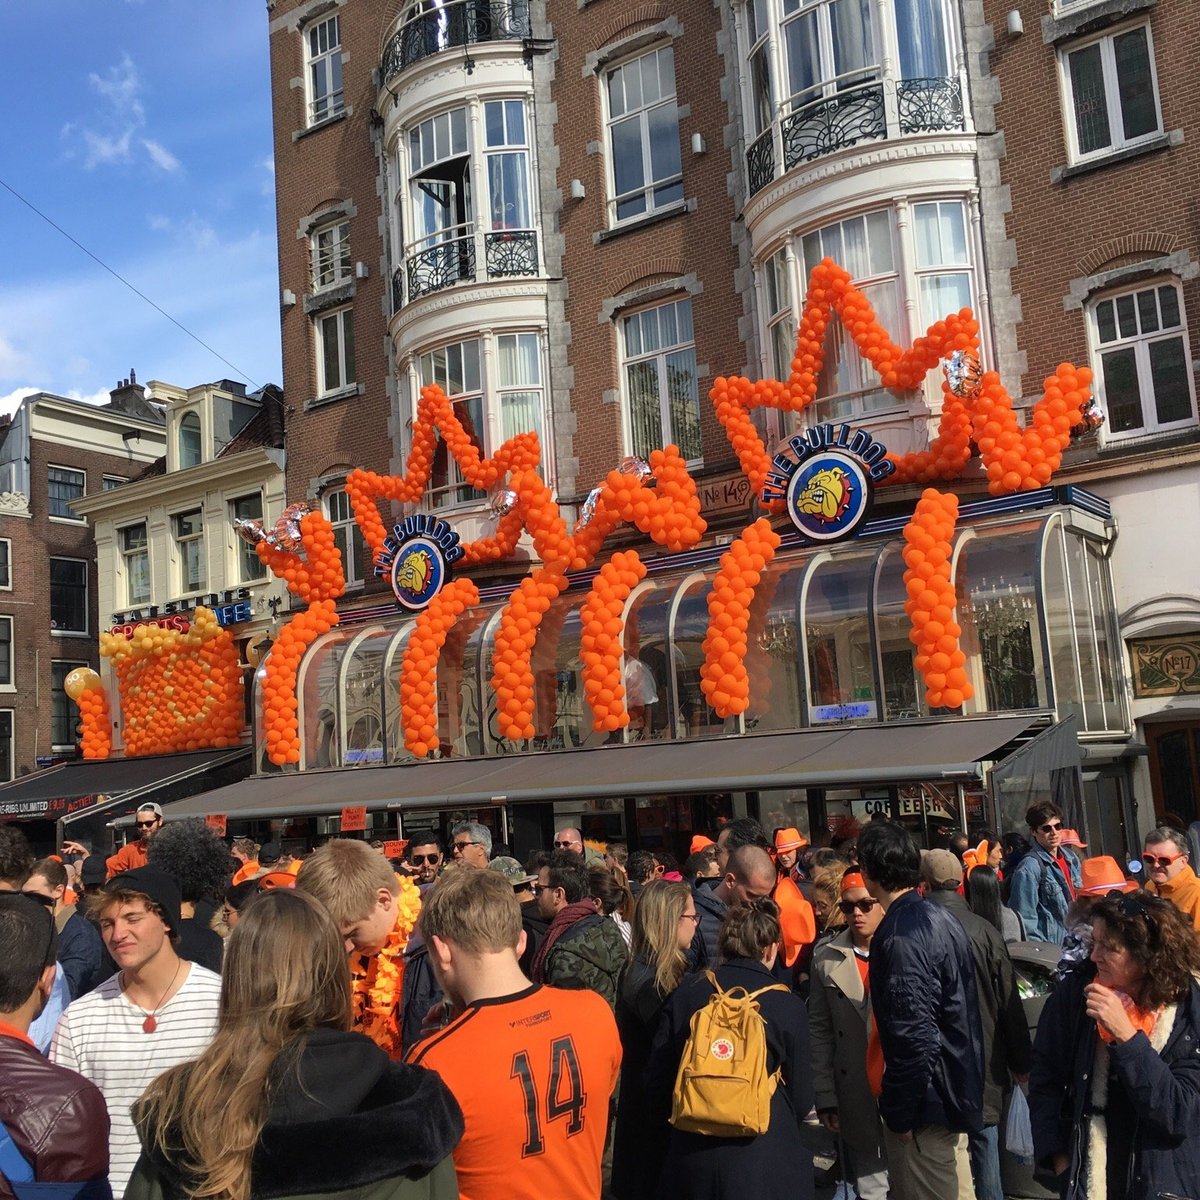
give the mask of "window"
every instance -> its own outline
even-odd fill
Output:
[[[629,419],[631,453],[647,459],[652,450],[674,442],[688,462],[699,463],[702,457],[700,418],[691,301],[684,299],[628,315],[621,320],[623,370]]]
[[[749,0],[746,6],[747,32],[749,47],[747,76],[750,90],[750,102],[746,109],[752,118],[752,133],[756,137],[769,128],[773,120],[774,104],[772,100],[768,0]]]
[[[348,494],[343,486],[326,492],[324,499],[327,516],[333,527],[335,543],[342,556],[343,568],[347,584],[362,582],[371,568],[363,535],[356,522]]]
[[[493,231],[521,230],[533,227],[530,199],[528,134],[524,102],[517,100],[502,100],[484,103],[485,154],[490,213],[490,226]]]
[[[1151,39],[1148,24],[1104,36],[1063,52],[1063,74],[1067,97],[1068,144],[1072,158],[1078,160],[1099,156],[1135,146],[1159,135],[1162,130],[1159,110]]]
[[[121,486],[129,480],[125,477],[116,476],[107,474],[102,476],[102,490],[107,491],[112,490]]]
[[[312,260],[312,286],[314,291],[334,287],[349,281],[352,276],[352,267],[349,240],[349,221],[340,221],[315,230],[310,239]]]
[[[891,211],[883,210],[843,220],[802,236],[804,279],[823,258],[829,257],[845,268],[871,303],[878,319],[894,340],[900,341],[903,329],[900,279],[896,262]],[[860,357],[857,347],[838,320],[828,324],[824,349],[824,364],[818,386],[816,403],[809,409],[810,423],[843,419],[896,408],[902,403],[881,387],[871,363]]]
[[[11,540],[3,537],[0,541],[0,590],[11,590],[12,586],[11,565]]]
[[[10,782],[14,777],[13,767],[14,753],[13,743],[14,737],[13,710],[0,710],[0,782]]]
[[[239,549],[239,581],[243,583],[255,581],[264,578],[267,570],[254,548],[240,538],[236,541]],[[231,515],[232,519],[253,519],[261,522],[263,518],[263,506],[261,493],[255,493],[237,498],[230,502]]]
[[[0,687],[11,687],[14,681],[13,658],[13,618],[9,616],[0,616]]]
[[[149,602],[151,595],[147,524],[142,522],[120,529],[121,551],[124,571],[126,604],[132,608]]]
[[[190,411],[181,417],[178,430],[179,469],[185,469],[199,465],[202,460],[201,425],[199,415]]]
[[[796,351],[796,324],[792,305],[791,286],[786,251],[780,250],[763,265],[769,351],[769,365],[772,379],[785,380],[790,376],[792,359]]]
[[[83,560],[59,558],[50,558],[50,610],[52,630],[58,633],[88,634],[89,629],[87,563]]]
[[[825,0],[819,3],[804,3],[800,0],[783,0],[783,19],[781,26],[790,107],[793,111],[815,101],[875,80],[878,76],[871,19],[872,0]]]
[[[182,592],[187,593],[203,591],[208,586],[204,550],[204,535],[203,516],[201,510],[197,509],[173,516],[173,525],[179,568],[179,585]]]
[[[943,79],[954,75],[951,32],[956,23],[948,12],[945,0],[893,0],[899,51],[901,79],[914,81]]]
[[[409,132],[409,161],[413,235],[409,250],[410,299],[460,278],[474,278],[474,224],[466,108],[457,108],[426,120]],[[427,275],[431,286],[423,287],[417,280],[423,281]]]
[[[471,340],[442,347],[421,356],[419,362],[420,385],[438,384],[452,403],[454,412],[472,442],[485,454],[483,381],[479,340]],[[440,437],[435,450],[430,485],[433,507],[467,503],[482,499],[483,495],[464,481],[457,463],[449,453],[445,440]]]
[[[1168,282],[1098,298],[1091,306],[1089,323],[1098,365],[1096,375],[1107,420],[1107,437],[1113,439],[1163,432],[1196,424],[1196,407],[1181,294],[1177,283]]]
[[[913,204],[913,224],[916,247],[916,273],[922,331],[949,314],[974,304],[965,207],[961,201],[939,201]]]
[[[316,321],[318,340],[319,389],[322,394],[338,391],[351,385],[355,380],[353,321],[352,309],[348,307],[320,316]]]
[[[542,428],[541,352],[538,335],[534,333],[500,334],[496,340],[499,365],[498,389],[500,409],[501,439],[506,440],[522,432],[536,432],[541,436]]]
[[[87,662],[68,662],[55,660],[51,665],[51,738],[53,751],[70,751],[75,748],[78,719],[74,704],[66,694],[64,685],[67,675],[75,669],[88,666]]]
[[[309,124],[313,125],[337,115],[343,111],[342,57],[340,39],[340,19],[336,14],[306,29],[305,34],[307,60],[308,108]]]
[[[86,472],[64,467],[48,466],[48,507],[50,517],[79,521],[84,519],[70,507],[71,502],[83,496],[86,485]]]
[[[666,45],[616,67],[607,72],[606,84],[613,192],[610,204],[611,217],[618,222],[655,212],[683,200],[680,148],[672,48]]]

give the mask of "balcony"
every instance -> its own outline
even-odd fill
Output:
[[[528,39],[531,35],[528,0],[422,0],[409,8],[410,14],[389,40],[384,50],[380,70],[382,85],[386,85],[402,71],[420,61],[448,49],[490,42]]]
[[[753,195],[773,181],[779,174],[864,141],[883,140],[935,132],[965,130],[962,82],[955,77],[899,80],[890,90],[883,81],[857,85],[805,103],[773,122],[749,147],[746,154],[749,195]]]
[[[540,273],[536,230],[506,230],[481,233],[467,230],[460,226],[456,235],[416,249],[406,257],[404,265],[392,273],[393,312],[429,294],[461,284],[515,277],[537,277]],[[483,265],[482,276],[477,266],[481,261]]]

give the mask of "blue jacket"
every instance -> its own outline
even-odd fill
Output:
[[[1189,996],[1178,1005],[1172,1031],[1160,1055],[1142,1031],[1123,1044],[1109,1043],[1110,1063],[1138,1117],[1134,1129],[1130,1200],[1153,1200],[1159,1196],[1200,1197],[1200,987],[1193,981]],[[1070,1161],[1066,1177],[1057,1183],[1066,1200],[1088,1200],[1084,1155],[1088,1109],[1091,1103],[1091,1077],[1097,1040],[1096,1023],[1085,1015],[1084,989],[1094,976],[1094,967],[1087,963],[1063,980],[1048,1000],[1040,1018],[1035,1040],[1029,1094],[1030,1114],[1036,1161],[1046,1180],[1053,1174],[1052,1161],[1055,1155],[1066,1154]]]
[[[911,891],[900,896],[890,906],[872,941],[869,977],[871,1004],[886,1067],[878,1110],[886,1125],[897,1134],[935,1125],[957,1132],[977,1132],[983,1125],[983,1074],[984,1052],[972,954],[964,927],[948,912]]]
[[[1065,916],[1072,899],[1062,872],[1045,848],[1035,844],[1019,861],[1011,877],[1009,905],[1021,918],[1027,939],[1061,944],[1066,934]],[[1060,851],[1066,861],[1073,885],[1077,890],[1081,881],[1079,860],[1073,855]]]

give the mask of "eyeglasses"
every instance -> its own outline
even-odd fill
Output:
[[[482,843],[471,841],[453,842],[452,850],[462,853],[470,846],[479,845]]]
[[[135,822],[138,828],[154,828],[159,822],[159,818],[154,818],[145,822],[140,820]]]
[[[1142,854],[1142,860],[1149,869],[1168,869],[1172,863],[1186,856],[1184,852],[1170,856],[1158,856],[1147,853]]]
[[[1054,822],[1041,825],[1037,830],[1044,834],[1049,834],[1055,832],[1061,831],[1063,827],[1061,822]]]
[[[698,925],[700,918],[699,913],[685,913],[680,916],[679,920],[688,920]]]
[[[440,853],[434,853],[425,855],[411,855],[410,862],[414,865],[421,865],[427,863],[433,865],[437,865],[441,859]],[[455,849],[462,848],[456,844]],[[463,843],[463,845],[468,845],[474,843]]]
[[[558,890],[555,886],[550,884],[542,885],[538,883],[530,883],[530,889],[535,897],[543,892],[551,892]]]
[[[837,906],[840,912],[844,915],[848,916],[856,910],[863,914],[867,914],[875,907],[878,902],[872,898],[855,901],[840,901]]]

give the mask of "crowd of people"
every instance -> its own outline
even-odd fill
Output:
[[[1028,838],[956,835],[923,852],[902,825],[878,818],[832,846],[815,847],[793,826],[768,831],[746,816],[694,837],[682,864],[669,853],[587,844],[579,828],[559,828],[548,847],[519,861],[477,821],[411,834],[398,860],[380,843],[338,837],[302,854],[240,838],[231,845],[201,821],[166,822],[156,805],[138,810],[136,839],[107,859],[74,842],[36,860],[18,827],[0,824],[0,1200],[29,1200],[28,1184],[70,1185],[62,1200],[282,1200],[287,1197],[645,1200],[662,1197],[807,1200],[822,1183],[867,1200],[1000,1200],[1008,1105],[1025,1097],[1037,1176],[1069,1200],[1200,1196],[1200,889],[1184,833],[1163,825],[1146,837],[1141,882],[1108,856],[1091,856],[1052,803],[1028,810]],[[1009,946],[1030,939],[1059,946],[1057,981],[1031,1040]]]

